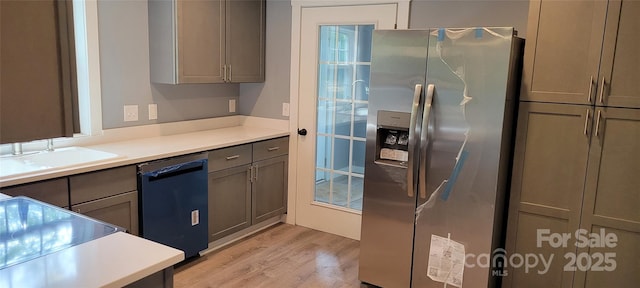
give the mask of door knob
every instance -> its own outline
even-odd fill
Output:
[[[302,136],[308,135],[307,134],[307,130],[303,128],[304,129],[298,129],[298,134]]]

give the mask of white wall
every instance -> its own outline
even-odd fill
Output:
[[[409,27],[413,29],[449,27],[449,28],[462,27],[476,27],[480,26],[507,27],[515,27],[519,36],[524,37],[526,32],[529,4],[529,0],[417,0],[413,0],[411,6]]]
[[[266,15],[266,44],[265,83],[258,83],[240,84],[240,89],[239,110],[240,114],[261,117],[281,119],[288,119],[289,117],[282,116],[282,102],[289,102],[289,80],[291,38],[291,4],[289,0],[267,0]]]

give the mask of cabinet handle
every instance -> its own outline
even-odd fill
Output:
[[[230,65],[228,65],[228,71],[229,69],[228,75],[228,79],[227,77],[228,82],[231,82],[232,80],[232,66]]]
[[[227,66],[225,65],[223,65],[223,82],[227,82]]]
[[[586,114],[584,126],[584,135],[588,136],[588,126],[590,115],[590,110],[588,109],[586,109]]]
[[[605,82],[605,78],[603,75],[602,80],[600,85],[601,85],[600,89],[601,88],[599,96],[599,101],[602,105],[604,102],[604,98]]]
[[[278,150],[281,148],[278,146],[274,146],[276,147],[270,147],[267,149],[269,152]]]
[[[240,155],[232,155],[234,156],[230,156],[226,157],[226,160],[231,160],[236,159],[240,157]]]
[[[596,124],[595,136],[598,137],[599,135],[599,128],[601,116],[601,110],[599,110],[597,116],[596,122],[595,126]]]
[[[254,166],[251,166],[247,169],[249,169],[250,182],[253,183],[254,181]]]
[[[254,172],[255,170],[254,175],[254,181],[257,181],[258,177],[258,167],[256,166],[254,166]]]
[[[593,80],[593,75],[591,75],[590,78],[588,94],[588,102],[591,103],[592,99],[592,93],[593,83],[594,85]]]

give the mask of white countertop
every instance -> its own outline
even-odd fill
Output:
[[[61,287],[122,287],[173,265],[185,259],[182,251],[122,232],[118,232],[38,258],[0,270],[0,287],[46,287],[50,288]]]
[[[0,181],[0,187],[4,187],[76,174],[127,165],[136,164],[159,159],[221,148],[289,135],[289,131],[277,129],[245,125],[172,135],[151,137],[83,146],[88,148],[117,154],[119,157],[99,162],[58,168],[6,177]]]

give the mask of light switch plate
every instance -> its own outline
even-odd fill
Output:
[[[154,120],[158,118],[157,104],[149,104],[148,107],[148,119],[150,120]]]
[[[230,99],[229,102],[229,112],[232,113],[236,112],[236,100],[234,99]]]
[[[289,116],[290,114],[290,107],[289,103],[285,103],[287,102],[283,103],[282,108],[282,116]]]
[[[134,121],[138,121],[138,105],[124,105],[124,121],[127,122]]]

